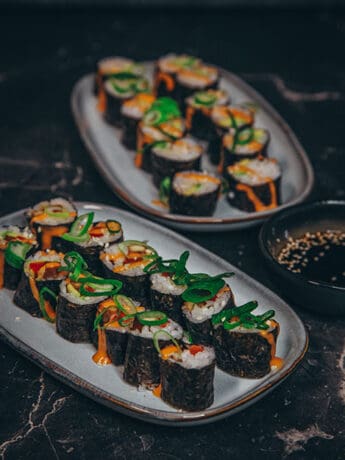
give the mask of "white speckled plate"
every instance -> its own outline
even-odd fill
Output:
[[[109,206],[87,203],[77,203],[78,210],[82,212],[93,210],[97,219],[115,218],[122,222],[126,238],[146,239],[165,257],[175,257],[188,248],[191,252],[189,268],[194,271],[203,271],[213,274],[228,271],[234,271],[236,275],[230,281],[238,304],[254,299],[258,299],[261,309],[274,308],[281,327],[277,348],[277,354],[284,359],[284,366],[278,371],[272,372],[262,379],[250,380],[233,377],[217,369],[215,377],[215,400],[212,406],[201,412],[186,412],[177,410],[167,405],[147,390],[140,391],[123,382],[119,368],[113,366],[99,367],[90,359],[95,351],[91,344],[73,344],[60,337],[55,331],[54,326],[41,319],[35,318],[14,305],[12,301],[13,293],[4,289],[0,291],[1,314],[0,319],[0,337],[16,349],[55,377],[93,399],[115,410],[146,421],[161,424],[178,426],[209,423],[232,414],[252,404],[279,384],[294,370],[305,354],[308,343],[307,334],[301,321],[288,305],[266,288],[235,268],[225,261],[176,233],[132,214]],[[24,224],[23,212],[17,212],[0,219],[0,225],[12,223]]]
[[[268,155],[277,158],[282,168],[282,198],[283,204],[276,209],[257,213],[245,213],[230,206],[225,197],[220,198],[214,217],[192,217],[173,214],[162,208],[154,205],[152,201],[158,198],[157,190],[152,183],[151,176],[134,166],[134,152],[127,150],[121,143],[121,132],[105,122],[96,107],[96,99],[93,93],[93,75],[87,75],[77,82],[73,90],[71,100],[73,114],[81,136],[98,170],[116,194],[133,209],[162,223],[172,227],[195,231],[223,231],[247,227],[261,222],[279,209],[302,202],[310,193],[314,179],[312,167],[302,147],[289,127],[275,110],[253,89],[240,78],[222,69],[221,87],[228,91],[233,103],[251,102],[259,107],[256,117],[256,126],[266,128],[271,132],[271,139],[268,149]],[[203,160],[203,168],[210,171],[216,171],[205,156]],[[147,62],[146,67],[148,75],[152,74],[153,64]]]

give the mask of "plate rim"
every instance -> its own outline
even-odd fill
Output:
[[[75,201],[76,206],[103,211],[119,212],[137,220],[141,223],[154,227],[160,232],[167,233],[176,240],[182,243],[187,243],[192,250],[197,250],[201,256],[210,257],[214,262],[225,263],[231,268],[235,268],[238,275],[251,282],[253,286],[280,300],[284,307],[294,319],[302,328],[305,336],[301,340],[300,350],[292,362],[282,374],[272,375],[271,379],[263,386],[233,402],[214,409],[207,409],[207,413],[183,413],[179,416],[179,412],[164,412],[158,409],[149,409],[145,411],[143,406],[117,399],[109,392],[101,389],[52,360],[24,342],[6,329],[0,322],[0,339],[47,372],[75,390],[98,402],[116,411],[141,420],[156,424],[171,426],[192,426],[210,423],[234,414],[249,405],[255,402],[275,388],[294,372],[303,359],[308,349],[309,343],[308,333],[303,322],[291,307],[275,293],[267,287],[217,255],[170,229],[130,212],[106,204]],[[0,224],[5,220],[22,216],[25,208],[0,217]]]
[[[304,201],[310,194],[314,185],[315,179],[314,170],[305,150],[291,128],[288,124],[271,104],[258,92],[241,78],[233,73],[229,71],[219,67],[222,76],[233,82],[252,99],[264,108],[267,113],[281,128],[286,134],[303,165],[306,176],[306,179],[302,193],[288,203],[283,204],[274,209],[255,213],[250,213],[241,217],[218,218],[214,217],[200,217],[186,216],[168,213],[163,214],[161,211],[153,209],[130,195],[117,185],[117,181],[114,177],[104,165],[99,154],[90,137],[87,133],[88,129],[80,110],[78,102],[79,98],[79,88],[84,81],[93,77],[92,73],[86,74],[77,80],[73,87],[70,99],[71,108],[74,120],[83,143],[101,175],[109,186],[121,200],[133,209],[144,215],[152,216],[153,218],[162,220],[169,225],[196,225],[200,227],[211,225],[215,227],[219,227],[223,225],[255,223],[267,218],[279,211],[300,203]],[[153,61],[145,61],[142,65],[152,65]]]

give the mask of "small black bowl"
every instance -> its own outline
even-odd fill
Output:
[[[345,315],[345,288],[325,282],[313,281],[302,275],[291,272],[276,261],[278,255],[289,237],[295,238],[303,236],[307,232],[313,232],[330,230],[337,231],[345,231],[345,201],[321,201],[323,202],[308,203],[282,210],[265,222],[261,229],[259,236],[259,245],[265,260],[272,274],[274,280],[286,296],[301,307],[318,313],[330,315]]]

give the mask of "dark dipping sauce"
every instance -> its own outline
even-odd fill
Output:
[[[277,261],[291,272],[302,275],[310,280],[318,282],[325,282],[345,288],[345,232],[341,231],[323,231],[321,232],[311,233],[307,232],[303,236],[296,238],[291,237],[287,240],[287,244],[283,247],[278,256]]]

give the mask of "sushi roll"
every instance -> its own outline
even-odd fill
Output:
[[[258,212],[273,209],[280,204],[280,192],[281,170],[277,161],[274,159],[261,158],[263,159],[243,160],[231,166],[226,169],[226,174],[229,184],[228,200],[231,205],[241,210],[248,212]]]
[[[213,343],[213,330],[211,320],[214,315],[222,311],[233,308],[235,304],[234,300],[234,296],[231,289],[228,284],[222,283],[224,285],[215,292],[215,295],[213,290],[205,295],[204,281],[200,281],[200,287],[197,286],[187,290],[182,297],[188,300],[185,300],[182,306],[182,311],[186,325],[193,343],[212,345]],[[198,293],[195,297],[194,291],[196,290],[201,292],[201,297]]]
[[[93,342],[97,349],[97,351],[92,358],[95,363],[99,365],[106,365],[112,363],[117,366],[123,365],[127,346],[128,334],[128,326],[131,324],[127,321],[121,322],[125,316],[132,315],[144,310],[139,304],[128,297],[119,294],[110,299],[107,299],[99,304],[94,322],[93,335],[92,333]]]
[[[212,405],[214,398],[215,353],[213,348],[208,346],[197,344],[179,346],[177,343],[176,345],[169,345],[161,349],[158,346],[160,361],[160,370],[161,376],[159,390],[161,399],[168,404],[178,409],[189,411],[201,411]],[[156,335],[156,340],[163,337],[164,333],[158,332]],[[153,392],[157,395],[157,389]]]
[[[94,91],[98,98],[98,109],[103,113],[105,109],[105,105],[104,82],[108,79],[115,76],[120,77],[132,76],[133,75],[138,76],[142,76],[144,73],[144,67],[130,59],[122,57],[116,56],[104,58],[97,62],[96,68],[95,79]]]
[[[267,130],[259,128],[249,128],[241,131],[230,130],[227,134],[224,135],[222,140],[221,159],[219,169],[223,171],[226,167],[244,159],[252,159],[265,157],[270,137]]]
[[[182,295],[187,288],[186,284],[187,280],[188,272],[186,268],[186,263],[190,253],[186,250],[181,256],[179,260],[172,259],[166,262],[159,258],[144,270],[150,274],[150,282],[151,304],[151,309],[161,311],[167,314],[167,316],[182,326],[184,325],[184,321],[181,308],[183,303]]]
[[[166,141],[170,141],[182,138],[185,132],[185,123],[181,117],[181,113],[177,104],[173,99],[166,97],[156,99],[144,116],[142,120],[138,125],[137,138],[137,152],[135,162],[136,166],[150,172],[151,170],[151,152],[152,148],[157,142]]]
[[[186,122],[186,128],[192,135],[205,140],[210,140],[214,135],[215,128],[211,118],[212,110],[214,108],[219,108],[229,103],[229,94],[224,90],[218,90],[210,89],[205,91],[199,91],[190,96],[186,100],[186,110],[185,114]]]
[[[100,251],[105,247],[116,242],[121,242],[123,239],[123,233],[121,224],[117,220],[112,220],[93,222],[94,213],[92,212],[80,216],[73,224],[69,232],[62,235],[58,244],[59,250],[66,253],[72,251],[76,251],[81,255],[92,272],[98,274],[102,274],[102,265],[99,259]]]
[[[204,150],[200,144],[190,137],[184,137],[174,141],[162,141],[154,145],[151,150],[151,160],[153,177],[153,181],[156,187],[159,188],[162,181],[165,177],[172,177],[177,172],[189,170],[199,170],[200,168],[201,157]]]
[[[178,72],[176,79],[176,93],[175,97],[184,113],[186,106],[186,99],[191,96],[196,92],[205,91],[212,89],[217,89],[218,87],[220,77],[219,70],[215,67],[213,67],[202,63],[190,69],[183,69]]]
[[[135,150],[137,143],[137,134],[139,121],[142,119],[146,111],[150,108],[156,98],[152,94],[148,93],[140,93],[133,97],[123,102],[121,109],[122,142],[127,148],[131,150]]]
[[[213,125],[213,129],[208,148],[208,153],[213,164],[218,164],[220,160],[220,156],[222,147],[222,137],[231,129],[235,129],[239,131],[251,127],[254,122],[254,111],[246,106],[238,105],[232,105],[228,106],[216,106],[211,109],[211,121]]]
[[[144,306],[150,305],[150,285],[149,276],[143,269],[157,257],[157,252],[145,242],[133,240],[126,240],[118,244],[111,245],[103,250],[100,254],[100,258],[103,264],[103,270],[104,276],[113,278],[122,282],[122,293],[132,298]]]
[[[175,97],[176,79],[178,72],[184,69],[190,69],[200,64],[201,60],[195,57],[183,54],[181,55],[170,53],[158,59],[155,67],[154,78],[154,86],[157,97],[168,96]]]
[[[216,316],[213,320],[214,326],[214,341],[216,356],[217,366],[224,371],[234,376],[246,378],[261,378],[268,374],[272,368],[279,368],[283,365],[283,360],[276,356],[276,344],[279,333],[279,323],[273,319],[275,312],[271,310],[261,315],[255,315],[250,312],[257,307],[257,302],[249,302],[249,303],[236,308],[221,315]]]
[[[125,358],[123,380],[133,386],[143,386],[148,387],[159,384],[160,378],[159,357],[154,345],[153,338],[157,331],[163,331],[168,332],[160,339],[160,343],[169,344],[171,339],[178,340],[182,339],[183,333],[182,327],[167,317],[164,313],[155,311],[146,311],[138,314],[134,320],[128,335],[128,340]]]
[[[171,213],[193,216],[210,216],[214,213],[221,188],[221,180],[210,174],[205,172],[191,171],[183,171],[175,174],[172,180],[169,201],[170,209]]]
[[[13,290],[17,288],[21,277],[23,265],[26,258],[34,248],[36,244],[36,239],[35,237],[28,227],[22,228],[15,226],[4,226],[0,228],[0,289],[5,288]]]
[[[77,216],[77,212],[73,204],[68,200],[61,198],[55,198],[48,201],[43,201],[37,204],[25,213],[32,231],[36,236],[39,247],[43,250],[50,249],[56,249],[56,243],[57,239],[67,232]]]
[[[36,317],[42,317],[54,321],[55,317],[55,310],[45,307],[41,293],[46,291],[52,293],[51,296],[57,295],[59,291],[59,286],[61,282],[68,274],[65,270],[64,255],[53,250],[47,250],[45,251],[38,251],[26,259],[24,263],[21,279],[14,295],[14,303],[19,307]]]
[[[74,282],[71,277],[67,278],[61,282],[59,294],[56,309],[56,329],[58,334],[65,339],[74,343],[92,342],[92,332],[98,304],[103,301],[108,297],[117,293],[121,287],[121,283],[92,276],[88,274],[90,276],[81,276]]]
[[[123,104],[134,97],[137,93],[145,93],[149,91],[149,84],[146,78],[133,75],[129,75],[125,78],[112,77],[106,80],[104,84],[105,103],[104,112],[104,117],[107,122],[115,126],[120,126],[121,122],[121,109]]]

